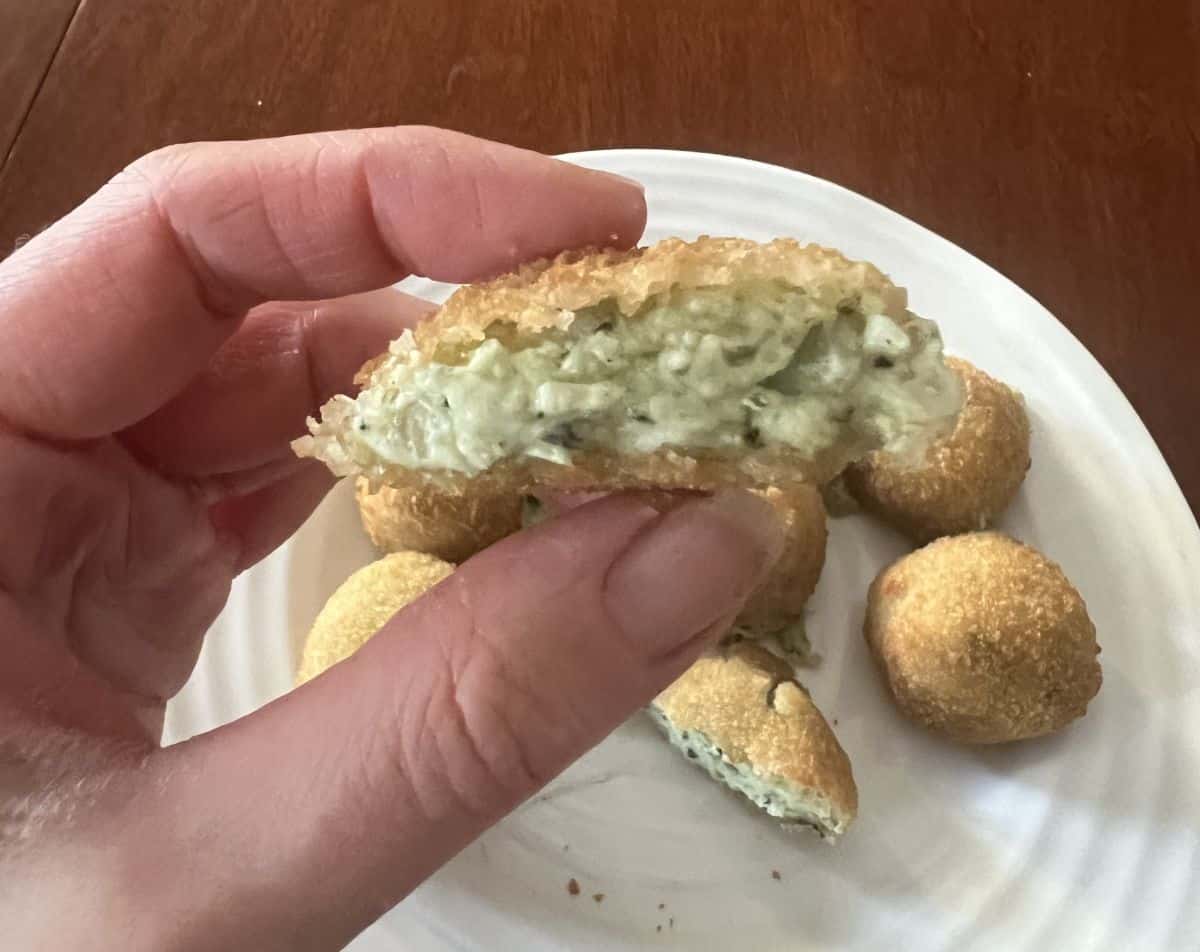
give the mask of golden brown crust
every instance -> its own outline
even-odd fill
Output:
[[[383,364],[389,354],[386,351],[368,360],[356,373],[352,383],[361,388],[367,386],[373,373]]]
[[[703,237],[691,243],[671,238],[645,249],[567,253],[554,260],[537,262],[486,284],[460,288],[414,335],[424,358],[455,364],[488,333],[511,338],[569,326],[575,311],[611,299],[629,317],[650,297],[670,288],[724,285],[760,280],[780,280],[805,288],[831,306],[869,294],[878,300],[881,309],[903,325],[914,317],[906,311],[906,294],[870,263],[853,261],[834,250],[781,238],[765,244],[744,239]],[[414,471],[378,460],[356,461],[335,444],[340,420],[329,420],[329,407],[321,430],[292,444],[300,455],[322,457],[337,476],[364,474],[374,489],[384,485],[408,486],[420,479],[459,494],[468,483],[487,482],[484,493],[523,492],[535,487],[568,492],[663,488],[711,490],[732,486],[786,486],[805,481],[820,486],[872,448],[851,436],[811,458],[786,447],[686,452],[669,449],[638,455],[604,451],[575,451],[570,466],[527,457],[505,459],[476,477],[444,470]],[[386,359],[384,354],[364,366],[355,381],[368,387]]]
[[[748,601],[737,621],[738,627],[748,629],[753,636],[777,632],[802,617],[805,605],[815,590],[824,565],[827,539],[826,515],[820,492],[807,483],[784,489],[773,487],[755,491],[774,506],[784,532],[784,548],[779,559],[764,585]]]
[[[1020,488],[1030,464],[1030,425],[1021,395],[964,360],[950,357],[947,362],[964,383],[965,402],[953,432],[930,446],[921,464],[913,466],[880,451],[850,466],[845,473],[845,485],[861,505],[921,544],[939,536],[986,528],[1009,505]]]
[[[654,700],[655,705],[678,731],[699,731],[720,748],[731,763],[748,765],[763,779],[779,778],[796,787],[823,794],[844,826],[857,814],[857,791],[849,759],[809,695],[793,678],[790,665],[756,645],[741,643],[716,654],[704,656]]]
[[[352,654],[371,637],[399,610],[416,599],[453,572],[453,566],[433,556],[411,552],[397,552],[385,556],[354,573],[334,592],[318,615],[305,641],[296,681],[300,685]]]
[[[1095,630],[1082,599],[1058,566],[1032,548],[996,532],[944,537],[903,558],[881,572],[870,587],[864,633],[900,709],[914,721],[960,742],[996,743],[1038,736],[1057,730],[1084,714],[1102,681]]]
[[[486,284],[464,287],[451,296],[437,314],[416,330],[417,344],[426,356],[447,360],[478,343],[495,324],[513,324],[523,333],[568,326],[574,311],[611,299],[626,316],[632,316],[649,298],[671,288],[717,286],[756,280],[781,280],[796,286],[819,285],[832,304],[869,290],[883,300],[885,313],[898,318],[905,314],[906,294],[871,264],[852,261],[835,250],[781,238],[764,244],[746,239],[703,236],[692,243],[670,238],[647,248],[624,251],[568,252],[551,262],[540,261]]]
[[[408,550],[428,553],[448,562],[461,563],[481,550],[520,529],[522,518],[522,500],[520,495],[508,492],[487,493],[483,484],[470,483],[457,493],[425,484],[381,488],[375,493],[370,492],[364,480],[358,479],[356,486],[356,496],[364,528],[376,547],[385,552]]]
[[[784,487],[807,483],[817,484],[840,472],[864,450],[856,443],[844,443],[820,452],[815,458],[805,458],[801,453],[772,448],[752,451],[743,456],[687,454],[665,449],[649,454],[625,455],[612,451],[574,451],[570,466],[530,457],[504,459],[476,477],[449,471],[418,472],[397,465],[381,466],[370,474],[374,485],[409,485],[420,481],[452,493],[464,493],[473,483],[486,494],[519,494],[535,489],[565,492],[585,492],[664,489],[710,491],[733,487],[775,486]]]

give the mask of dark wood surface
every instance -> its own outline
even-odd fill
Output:
[[[240,0],[104,2],[84,0],[27,114],[5,94],[0,123],[24,122],[0,175],[0,249],[60,216],[132,158],[159,145],[188,139],[268,136],[314,129],[429,122],[552,152],[614,146],[662,146],[741,154],[813,172],[880,200],[967,248],[1023,285],[1070,327],[1118,381],[1157,438],[1196,512],[1200,503],[1200,87],[1200,5],[1193,1],[943,0],[838,3],[816,0],[729,3],[724,0],[520,0],[447,3],[443,0]]]
[[[0,160],[7,155],[63,38],[79,0],[0,0]]]

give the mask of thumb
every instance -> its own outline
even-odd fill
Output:
[[[223,729],[164,753],[177,759],[162,789],[172,803],[170,822],[148,837],[195,861],[197,882],[163,882],[151,855],[141,890],[173,892],[181,915],[199,916],[214,947],[307,949],[339,946],[384,912],[488,827],[526,799],[678,676],[729,624],[779,555],[782,534],[769,505],[744,492],[723,492],[711,497],[693,497],[663,512],[639,496],[608,497],[510,538],[479,555],[398,615],[352,658],[270,706]],[[194,906],[216,896],[211,918]]]

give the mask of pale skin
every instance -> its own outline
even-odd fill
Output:
[[[318,464],[293,458],[288,445],[325,398],[350,389],[354,371],[429,309],[387,287],[412,272],[454,282],[477,280],[568,247],[634,244],[644,228],[645,201],[637,184],[568,166],[542,156],[437,130],[404,128],[174,147],[139,160],[78,209],[0,263],[0,920],[14,949],[337,949],[626,718],[681,672],[730,622],[778,555],[781,534],[767,505],[744,493],[677,499],[612,495],[486,550],[393,620],[354,658],[251,716],[175,747],[159,747],[164,704],[184,683],[235,576],[273,550],[299,526],[333,482]]]

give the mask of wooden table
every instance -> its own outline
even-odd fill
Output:
[[[1035,294],[1085,343],[1118,382],[1159,441],[1195,512],[1200,510],[1200,34],[1200,10],[1195,1],[1044,0],[775,0],[506,0],[199,0],[0,0],[0,250],[45,226],[139,154],[166,143],[205,138],[270,136],[316,129],[404,123],[434,123],[550,152],[613,146],[661,146],[736,153],[809,171],[876,198],[969,249]]]

